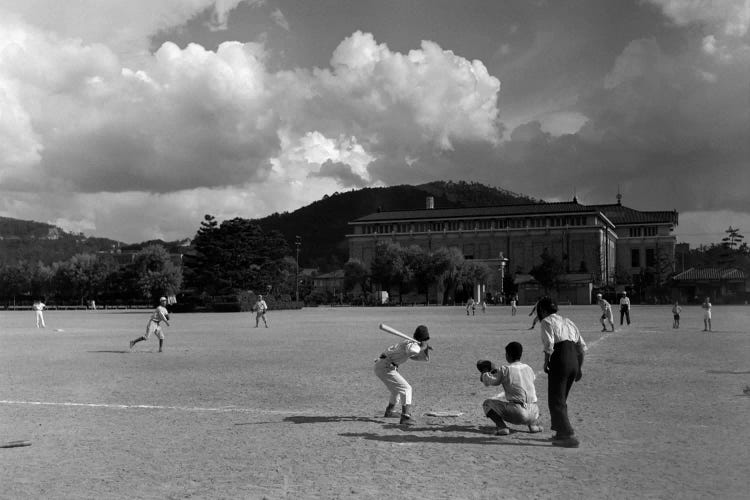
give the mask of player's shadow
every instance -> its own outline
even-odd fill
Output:
[[[126,350],[94,350],[90,351],[86,351],[89,353],[105,353],[124,354],[129,353],[132,351]]]
[[[358,416],[292,416],[284,418],[284,422],[290,422],[296,424],[329,423],[344,422],[359,422],[382,423],[384,421],[371,418]]]
[[[742,371],[720,370],[706,370],[706,373],[711,374],[722,374],[741,375],[750,374],[750,370]]]
[[[341,433],[339,436],[359,438],[376,441],[399,443],[428,443],[451,444],[479,444],[513,446],[541,446],[546,447],[551,446],[549,442],[542,440],[511,441],[482,433],[482,436],[438,436],[409,434],[387,435],[381,435],[373,433]],[[430,430],[437,430],[433,428],[419,429],[410,426],[409,431]]]

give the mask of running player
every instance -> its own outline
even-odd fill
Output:
[[[147,340],[152,333],[159,339],[159,348],[158,352],[163,352],[164,334],[161,327],[162,321],[169,327],[169,314],[166,308],[167,301],[166,297],[160,297],[160,303],[153,312],[146,326],[146,334],[134,340],[130,341],[130,349],[132,349],[136,343]]]

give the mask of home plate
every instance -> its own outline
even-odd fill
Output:
[[[427,412],[424,414],[425,416],[436,417],[457,417],[463,415],[463,412],[455,411],[430,411],[432,412]]]

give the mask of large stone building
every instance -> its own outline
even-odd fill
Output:
[[[425,210],[378,211],[350,222],[352,230],[348,236],[349,256],[370,265],[378,242],[385,241],[395,242],[405,246],[417,245],[429,251],[444,247],[457,247],[466,258],[484,262],[494,269],[518,276],[526,275],[539,262],[544,251],[563,263],[570,286],[563,298],[575,303],[588,303],[592,288],[611,288],[617,285],[617,277],[643,277],[645,272],[663,274],[664,280],[673,269],[675,236],[671,234],[679,218],[675,211],[643,212],[623,206],[618,195],[618,203],[609,205],[582,205],[578,201],[467,208],[435,208],[433,198],[428,196]],[[522,302],[529,302],[539,291],[529,291],[528,297],[521,297]],[[474,296],[483,295],[483,286],[479,283]]]

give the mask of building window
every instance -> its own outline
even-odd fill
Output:
[[[644,228],[645,236],[656,236],[657,234],[657,227],[653,226],[652,227],[648,227]]]
[[[631,267],[636,268],[640,267],[640,253],[639,249],[631,249]]]
[[[640,237],[641,235],[641,229],[643,228],[637,227],[632,227],[630,228],[629,229],[629,236],[632,237]]]
[[[655,250],[653,249],[646,249],[646,267],[655,267],[656,263],[655,254]]]

